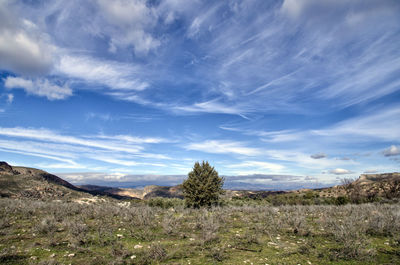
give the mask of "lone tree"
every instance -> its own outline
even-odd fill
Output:
[[[224,178],[218,176],[218,172],[206,161],[201,163],[197,162],[195,163],[192,171],[188,173],[188,177],[183,183],[183,193],[185,200],[186,206],[195,208],[199,208],[205,206],[209,207],[218,204],[219,200],[219,196],[224,193],[222,187],[224,182]]]

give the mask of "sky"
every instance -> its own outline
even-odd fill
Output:
[[[11,164],[39,168],[58,175],[75,184],[87,183],[129,187],[151,184],[174,185],[181,183],[196,161],[208,160],[225,179],[226,188],[285,189],[335,185],[345,178],[355,178],[365,173],[399,172],[400,162],[400,0],[286,0],[282,1],[246,0],[207,1],[195,0],[114,0],[26,1],[0,0],[0,159]]]

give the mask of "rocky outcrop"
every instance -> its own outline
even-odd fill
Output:
[[[396,173],[392,173],[372,174],[363,174],[353,183],[363,185],[375,183],[377,182],[388,181],[399,179],[400,179],[400,173],[394,172]]]
[[[6,162],[2,161],[1,163],[0,161],[0,172],[12,172],[12,167],[8,164]]]
[[[12,166],[11,166],[7,163],[3,161],[0,161],[0,174],[9,174],[16,175],[20,173],[16,171],[17,170],[14,170]]]

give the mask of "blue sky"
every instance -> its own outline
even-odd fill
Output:
[[[172,185],[180,183],[196,161],[207,160],[225,177],[228,187],[275,188],[307,187],[336,184],[342,178],[356,177],[361,174],[400,171],[400,2],[395,0],[325,0],[246,1],[154,0],[22,1],[2,0],[0,4],[0,158],[12,164],[40,168],[59,175],[74,183],[97,183],[121,186],[152,184]]]

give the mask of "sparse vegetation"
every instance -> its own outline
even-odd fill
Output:
[[[400,260],[400,204],[349,204],[337,206],[333,205],[293,205],[273,206],[264,200],[263,204],[236,206],[227,204],[222,207],[195,209],[186,208],[179,204],[166,208],[158,206],[149,206],[144,202],[122,202],[115,200],[100,200],[88,203],[82,203],[63,201],[35,201],[24,199],[1,198],[0,203],[0,214],[2,222],[0,229],[0,259],[2,264],[186,264],[245,264],[266,264],[346,264],[350,262],[354,264],[398,264]]]

